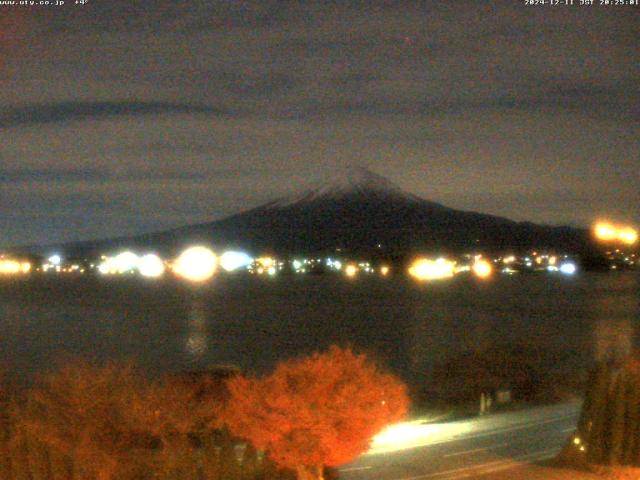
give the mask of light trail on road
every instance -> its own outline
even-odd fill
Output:
[[[370,451],[351,464],[341,469],[341,478],[348,480],[450,480],[483,477],[495,473],[552,458],[558,453],[575,427],[579,416],[580,402],[573,402],[565,404],[535,408],[514,412],[485,416],[463,421],[435,424],[428,424],[418,420],[395,426],[376,439]]]

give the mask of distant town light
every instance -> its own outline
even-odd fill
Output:
[[[575,264],[571,262],[566,262],[562,264],[561,264],[559,268],[559,271],[564,274],[568,275],[572,275],[576,273],[577,268]]]
[[[477,277],[482,278],[488,278],[493,273],[493,269],[492,265],[488,261],[481,259],[477,259],[474,263],[472,268],[473,272]]]
[[[25,274],[30,272],[31,268],[31,264],[25,261],[23,262],[17,260],[11,259],[0,259],[0,274],[10,274],[8,275],[17,274]]]
[[[139,257],[134,253],[130,251],[124,251],[113,258],[112,263],[114,271],[121,274],[134,271],[138,267]]]
[[[146,254],[139,259],[138,265],[138,269],[140,274],[145,277],[152,278],[157,278],[163,275],[165,271],[165,267],[164,263],[161,258],[157,255],[153,254]]]
[[[452,277],[454,274],[456,262],[441,258],[434,260],[426,258],[421,258],[415,261],[414,261],[409,270],[410,275],[411,275],[418,280],[437,280]]]
[[[112,273],[111,270],[111,266],[109,261],[105,260],[99,264],[97,268],[100,274],[106,275]]]
[[[597,239],[604,242],[618,241],[630,245],[635,244],[638,239],[638,232],[630,226],[618,226],[608,222],[597,222],[593,228],[594,234]]]
[[[386,276],[388,275],[390,270],[388,266],[385,265],[380,268],[380,272],[382,276]]]
[[[57,266],[61,264],[62,260],[61,256],[57,254],[53,254],[55,255],[50,256],[47,261],[51,264]]]
[[[252,263],[253,260],[247,253],[238,251],[225,251],[220,257],[219,261],[221,266],[225,271],[230,272],[234,271],[241,268],[245,267]]]
[[[620,240],[630,245],[635,244],[638,239],[638,233],[633,229],[629,227],[626,228],[621,230],[619,233]]]
[[[617,238],[617,229],[612,224],[605,222],[601,222],[596,224],[594,228],[594,232],[596,237],[600,240],[605,241],[609,241],[613,240]]]
[[[345,274],[349,277],[353,277],[357,274],[358,270],[358,267],[352,264],[350,264],[345,267]]]
[[[256,263],[257,261],[263,268],[267,269],[275,265],[275,261],[276,260],[271,257],[265,256],[266,257],[261,257],[256,259]]]
[[[189,248],[182,252],[173,265],[173,271],[178,275],[190,281],[197,282],[202,282],[211,278],[215,273],[217,265],[217,258],[213,251],[206,247],[202,246],[195,246]]]

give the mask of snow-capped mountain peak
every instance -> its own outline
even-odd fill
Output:
[[[350,166],[336,171],[322,182],[317,182],[308,189],[300,193],[288,196],[270,203],[269,207],[274,208],[306,204],[322,200],[339,200],[354,197],[399,198],[412,201],[420,200],[419,197],[407,193],[388,179],[361,166]]]

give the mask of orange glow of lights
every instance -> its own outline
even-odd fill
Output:
[[[388,266],[383,266],[380,268],[380,272],[382,276],[386,276],[388,275],[390,270]]]
[[[598,239],[604,241],[609,241],[617,239],[617,229],[612,225],[608,223],[598,223],[594,229],[595,234]]]
[[[616,241],[631,245],[636,243],[638,239],[638,234],[636,230],[628,226],[620,226],[614,225],[608,222],[599,222],[593,227],[594,234],[597,239],[604,242],[609,242]]]
[[[633,229],[628,227],[619,231],[619,237],[621,241],[630,245],[635,244],[638,239],[638,233]]]
[[[474,263],[472,268],[473,272],[477,277],[482,278],[486,278],[490,276],[493,272],[493,267],[489,262],[485,260],[479,259]]]
[[[266,269],[268,269],[275,266],[275,261],[273,258],[269,257],[261,257],[257,259],[256,260],[260,265]]]
[[[215,273],[217,266],[217,258],[213,251],[204,246],[197,246],[189,248],[182,252],[173,265],[173,269],[176,274],[190,281],[197,282],[202,282],[211,278]]]
[[[345,272],[346,276],[350,277],[354,277],[357,273],[358,269],[355,265],[347,265],[345,269]]]
[[[0,259],[0,274],[25,274],[30,272],[31,268],[31,264],[28,262],[21,262],[16,260],[8,259]]]
[[[444,258],[439,258],[435,260],[424,258],[414,261],[409,270],[410,275],[417,279],[422,281],[427,280],[437,280],[451,277],[454,275],[456,262],[448,260]]]

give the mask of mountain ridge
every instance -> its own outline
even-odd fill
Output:
[[[422,250],[454,251],[523,249],[530,248],[551,248],[577,252],[589,250],[588,231],[571,227],[539,225],[529,222],[517,222],[507,218],[470,211],[456,210],[404,191],[388,179],[362,167],[350,167],[346,170],[334,172],[334,179],[300,193],[280,198],[216,221],[183,226],[163,231],[125,237],[34,247],[32,249],[42,252],[56,248],[75,252],[79,255],[93,255],[123,248],[150,249],[172,255],[191,243],[207,243],[218,249],[229,248],[241,248],[254,253],[293,254],[331,252],[336,250],[401,256]]]

